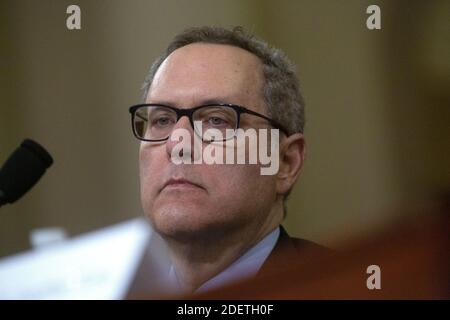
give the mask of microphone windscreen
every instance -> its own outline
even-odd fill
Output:
[[[26,193],[30,189],[33,187],[45,172],[47,168],[51,166],[53,162],[53,160],[49,153],[41,146],[37,143],[29,139],[25,139],[22,143],[11,155],[0,170],[0,193],[4,197],[0,201],[4,203],[13,203]]]

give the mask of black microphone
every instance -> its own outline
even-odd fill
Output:
[[[11,155],[0,170],[0,207],[5,204],[14,202],[24,195],[27,191],[33,187],[46,171],[46,169],[52,165],[53,160],[49,153],[39,144],[29,139],[25,139],[19,147]]]

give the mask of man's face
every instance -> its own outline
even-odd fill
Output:
[[[140,163],[141,197],[144,211],[158,232],[166,236],[181,239],[189,239],[193,237],[206,237],[245,227],[260,228],[266,220],[276,198],[275,177],[260,175],[260,165],[226,164],[187,164],[175,165],[171,160],[172,149],[179,142],[171,141],[169,136],[169,140],[162,142],[142,142],[140,149]],[[233,46],[197,43],[177,49],[161,65],[155,76],[147,98],[147,103],[159,103],[181,108],[190,108],[215,101],[240,105],[257,112],[267,115],[262,98],[263,76],[259,58],[244,50]],[[242,114],[240,128],[269,128],[266,121],[257,117]],[[181,117],[174,129],[181,128],[189,130],[194,135],[192,128],[187,117]]]

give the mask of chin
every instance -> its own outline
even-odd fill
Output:
[[[152,223],[155,230],[163,234],[169,235],[173,233],[177,233],[178,231],[187,232],[196,232],[197,230],[202,228],[201,226],[208,223],[207,220],[211,219],[211,215],[204,211],[200,210],[194,206],[190,206],[176,203],[172,203],[164,206],[159,207],[152,211],[152,213],[148,215]]]
[[[228,227],[233,224],[232,219],[224,219],[217,214],[217,211],[214,212],[206,211],[204,207],[201,209],[194,207],[188,207],[181,205],[172,205],[153,211],[155,212],[149,217],[155,231],[164,237],[178,240],[179,241],[191,241],[197,239],[203,239],[216,238],[230,228]]]

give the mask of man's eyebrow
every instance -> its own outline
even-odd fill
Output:
[[[217,97],[215,98],[210,98],[203,100],[201,100],[201,104],[198,105],[218,104],[229,104],[231,103],[231,99],[229,98],[221,97]]]
[[[197,102],[195,106],[189,106],[192,107],[213,104],[232,104],[232,99],[224,97],[213,97],[215,98],[210,98],[202,99]],[[184,106],[173,101],[165,100],[151,100],[145,103],[154,104],[158,104],[176,107]]]

